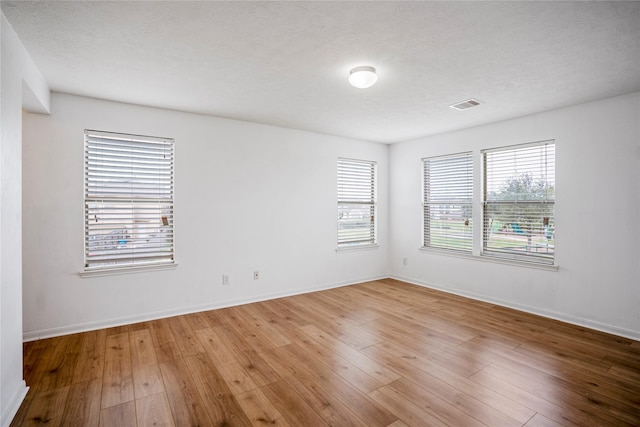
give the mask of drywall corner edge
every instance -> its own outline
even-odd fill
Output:
[[[8,406],[3,409],[2,417],[0,421],[0,426],[5,427],[9,427],[13,419],[17,413],[29,390],[29,386],[26,386],[26,383],[23,379],[22,383],[23,387],[16,391],[14,395],[11,399]]]

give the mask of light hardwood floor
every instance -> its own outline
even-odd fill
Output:
[[[24,347],[24,374],[30,390],[12,425],[87,426],[305,426],[547,426],[568,425],[591,426],[640,426],[640,343],[635,341],[388,279],[286,298],[26,343]]]

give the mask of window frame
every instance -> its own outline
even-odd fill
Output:
[[[556,268],[555,233],[555,190],[556,186],[555,175],[555,139],[484,149],[480,153],[482,169],[481,198],[482,224],[480,246],[480,256],[488,260],[502,261],[516,264],[529,264],[544,267]],[[544,158],[546,162],[552,162],[551,166],[545,170],[545,177],[552,176],[553,197],[536,200],[532,199],[498,200],[489,200],[488,177],[489,173],[487,156],[497,153],[513,153],[524,150],[552,146],[551,158],[549,151],[545,149]],[[516,250],[507,250],[488,247],[491,231],[493,224],[488,226],[491,209],[498,206],[512,207],[517,216],[524,216],[528,215],[523,209],[527,207],[536,206],[551,207],[551,216],[542,219],[552,231],[554,240],[553,245],[553,252],[550,256]],[[548,185],[548,179],[544,179],[545,185]]]
[[[377,162],[368,160],[344,158],[338,157],[337,163],[337,251],[377,247],[377,224],[378,220],[377,205]],[[362,212],[358,212],[356,206],[368,206],[370,211],[369,230],[368,237],[363,239],[356,237],[349,238],[349,232],[343,232],[348,221],[344,220],[344,213],[356,212],[356,217]],[[370,175],[362,174],[367,168],[371,171]],[[351,193],[352,197],[346,197],[345,192]],[[369,180],[370,185],[362,187]],[[352,173],[351,178],[346,174]],[[354,178],[353,174],[360,175]],[[356,169],[361,169],[360,173]],[[355,236],[352,231],[351,236]]]
[[[420,249],[452,252],[469,255],[473,254],[474,242],[473,216],[474,204],[474,180],[473,151],[426,157],[421,159],[422,163],[422,204],[423,208],[422,237],[422,245]],[[466,207],[468,217],[462,227],[469,227],[462,245],[453,244],[457,237],[445,231],[438,236],[433,236],[431,224],[433,220],[433,214],[431,210],[432,206],[446,206],[458,209],[464,213]],[[447,181],[447,185],[453,184],[450,192],[447,188],[446,197],[441,194],[444,188],[433,188],[433,193],[439,193],[436,199],[431,197],[431,183],[434,179],[431,169],[439,162],[448,160],[458,163],[452,174],[448,169],[446,173],[436,174],[435,182]],[[445,240],[442,245],[434,245],[431,240],[435,237]]]
[[[83,194],[84,216],[84,266],[80,277],[170,268],[175,267],[174,201],[175,167],[175,139],[84,129],[84,189]],[[95,243],[120,230],[126,232],[115,248]],[[99,215],[109,218],[111,222],[99,227],[92,226],[93,218],[99,219]],[[106,173],[105,164],[111,169]]]

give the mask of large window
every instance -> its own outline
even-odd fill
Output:
[[[483,255],[519,259],[533,262],[554,264],[555,251],[555,224],[554,219],[555,187],[555,146],[553,141],[543,142],[483,151],[484,174],[483,201],[484,216],[483,225]]]
[[[472,219],[473,187],[473,165],[471,152],[456,155],[427,158],[423,159],[423,247],[452,250],[471,253],[473,246]]]
[[[337,167],[338,187],[337,191],[338,201],[337,223],[338,227],[338,247],[342,248],[376,244],[376,162],[346,159],[338,159]]]
[[[170,139],[85,130],[85,270],[167,263],[174,263],[173,207],[174,187],[173,183],[174,141]]]

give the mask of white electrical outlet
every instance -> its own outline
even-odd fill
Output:
[[[253,276],[254,280],[259,280],[259,270],[258,272],[257,270],[253,272]]]
[[[222,277],[222,284],[225,285],[229,285],[230,281],[229,280],[229,275],[227,274],[223,274]]]
[[[403,265],[407,265],[408,263],[408,259],[407,257],[403,257],[402,261],[403,263]]]

